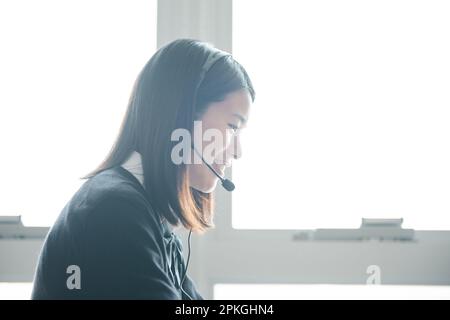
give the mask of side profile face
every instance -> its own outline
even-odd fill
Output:
[[[211,103],[206,110],[200,119],[203,133],[217,133],[218,135],[214,134],[214,138],[203,137],[200,150],[196,143],[196,150],[203,155],[206,162],[210,164],[219,175],[224,176],[225,169],[231,166],[233,160],[241,158],[242,152],[239,135],[241,130],[245,127],[249,116],[249,112],[252,101],[250,94],[247,89],[243,89],[229,93],[223,101]],[[202,192],[207,193],[213,192],[219,179],[214,174],[203,162],[196,161],[191,161],[191,163],[186,165],[189,182],[191,187]],[[222,141],[217,144],[216,137],[222,137]],[[215,149],[210,153],[212,144]],[[193,150],[192,154],[196,153]]]

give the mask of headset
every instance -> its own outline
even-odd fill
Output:
[[[207,73],[214,64],[220,59],[227,56],[231,56],[231,54],[216,48],[208,45],[212,51],[208,56],[205,62],[202,67],[200,74],[199,81],[196,86],[194,94],[194,105],[196,102],[197,92],[205,77]],[[219,179],[224,189],[229,192],[234,191],[235,187],[234,183],[230,180],[223,177],[209,164],[205,160],[201,154],[192,146],[192,147],[197,154],[199,155],[203,162]],[[189,263],[190,257],[190,253],[191,249],[190,241],[192,232],[192,228],[189,233],[188,240],[188,256],[186,265],[182,279],[180,285],[179,285],[182,292],[191,300],[193,299],[183,288],[183,284],[185,280]]]

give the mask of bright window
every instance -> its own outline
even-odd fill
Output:
[[[232,299],[244,300],[248,299],[261,300],[275,300],[282,299],[289,300],[332,299],[345,300],[349,299],[354,300],[364,300],[371,299],[378,300],[405,299],[407,300],[426,299],[446,300],[450,299],[450,286],[386,285],[355,285],[303,284],[299,285],[291,284],[219,284],[214,286],[214,299],[223,299],[227,300]]]
[[[18,282],[14,283],[4,282],[0,282],[0,300],[28,300],[31,298],[32,288],[32,282]]]
[[[84,181],[79,178],[91,171],[102,161],[111,147],[118,132],[135,78],[156,49],[156,0],[117,1],[105,0],[94,1],[9,0],[0,2],[0,41],[2,49],[0,53],[0,143],[2,147],[0,192],[1,196],[0,215],[22,215],[26,225],[51,225],[67,202]]]
[[[257,92],[256,102],[251,111],[248,129],[242,135],[243,158],[233,164],[233,179],[237,186],[233,198],[233,228],[258,229],[358,228],[362,218],[405,218],[403,226],[418,229],[450,229],[450,125],[450,59],[450,3],[446,1],[425,0],[335,1],[266,1],[233,1],[233,53],[249,72]]]

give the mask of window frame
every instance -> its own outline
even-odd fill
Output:
[[[314,234],[314,230],[249,230],[232,228],[232,194],[218,187],[215,193],[216,199],[215,228],[200,236],[194,234],[192,238],[191,255],[188,273],[203,296],[208,299],[214,299],[214,285],[221,283],[287,283],[310,284],[316,283],[337,284],[358,284],[365,283],[368,277],[367,270],[368,265],[380,265],[381,269],[382,284],[450,285],[450,231],[416,231],[414,242],[384,241],[339,241],[295,240],[299,232]],[[188,37],[211,42],[221,49],[232,52],[232,0],[201,0],[193,2],[186,0],[158,0],[157,9],[157,48],[177,38]],[[37,258],[44,239],[0,239],[0,282],[24,282],[32,281]],[[183,242],[185,259],[188,254],[188,230],[176,230]],[[232,176],[231,171],[227,173],[228,179]]]

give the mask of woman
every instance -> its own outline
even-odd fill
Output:
[[[252,84],[245,70],[231,55],[203,42],[189,39],[178,39],[159,49],[147,63],[136,80],[119,136],[109,154],[100,166],[85,177],[86,181],[66,205],[47,236],[39,258],[32,295],[32,299],[203,299],[187,273],[180,240],[172,231],[178,225],[200,234],[213,227],[213,192],[226,167],[241,154],[239,131],[245,124],[255,95]],[[213,151],[206,157],[204,152],[207,147],[196,132],[199,125],[203,132],[211,131],[224,138],[222,143],[214,143]],[[176,134],[177,130],[183,130],[195,138],[179,153],[181,141]],[[228,190],[233,189],[229,181],[222,181]]]

